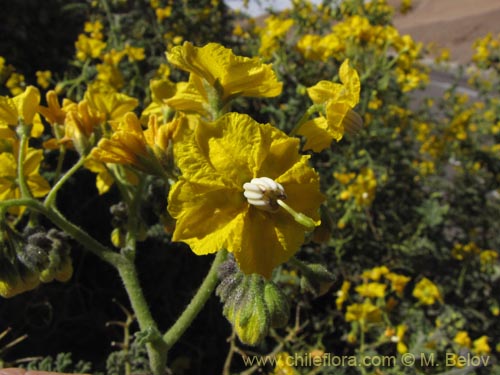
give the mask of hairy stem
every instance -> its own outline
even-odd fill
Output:
[[[212,293],[216,286],[218,281],[217,270],[219,266],[226,258],[227,254],[227,250],[220,250],[217,254],[208,273],[194,297],[181,315],[174,324],[163,336],[164,341],[166,342],[169,349],[179,340],[182,335],[199,313]]]

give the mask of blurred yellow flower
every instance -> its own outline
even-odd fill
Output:
[[[388,268],[385,266],[378,266],[380,267],[375,267],[371,269],[363,271],[362,275],[361,275],[363,279],[369,279],[374,281],[378,281],[380,280],[382,276],[386,275],[390,272]]]
[[[348,306],[346,311],[345,318],[347,322],[354,321],[359,322],[363,329],[366,329],[366,323],[377,323],[382,321],[382,313],[379,307],[375,306],[369,299],[365,299],[365,300],[362,304],[358,303],[352,304]]]
[[[399,296],[402,296],[404,289],[409,281],[411,280],[411,278],[406,276],[394,273],[390,272],[392,273],[389,273],[384,277],[391,282],[391,290],[395,291]]]
[[[13,72],[9,77],[5,84],[5,85],[9,90],[12,95],[18,95],[22,93],[24,91],[26,86],[25,79],[24,75],[19,73]]]
[[[372,169],[368,168],[363,168],[359,173],[356,178],[351,184],[347,186],[346,190],[342,191],[339,197],[342,200],[346,200],[354,198],[355,204],[359,207],[365,207],[370,206],[375,197],[376,190],[377,186],[377,181],[374,173]]]
[[[298,373],[291,364],[294,362],[290,362],[289,358],[293,358],[286,352],[281,352],[276,355],[276,364],[273,373],[270,375],[294,375],[298,374]]]
[[[417,283],[413,291],[413,296],[419,300],[422,304],[427,305],[431,305],[438,301],[442,302],[442,297],[438,288],[433,282],[428,279],[424,277],[424,278]]]
[[[458,331],[455,336],[454,340],[453,341],[457,344],[462,347],[471,348],[471,340],[467,332],[468,331]]]
[[[265,21],[265,26],[260,32],[260,42],[259,55],[266,58],[271,57],[273,52],[275,52],[279,48],[280,44],[280,40],[285,37],[288,31],[294,24],[294,19],[286,19],[284,20],[277,17],[277,16],[272,15],[267,17]]]
[[[341,310],[344,302],[347,300],[348,296],[349,289],[351,285],[350,281],[344,280],[341,287],[337,292],[336,304],[337,310]]]
[[[360,87],[360,83],[358,74],[355,69],[351,68],[348,60],[345,60],[340,67],[339,74],[342,84],[336,83],[329,81],[320,81],[314,86],[307,89],[308,94],[312,100],[314,104],[324,105],[325,116],[321,116],[308,121],[301,126],[297,132],[297,134],[305,136],[307,139],[303,150],[311,149],[317,153],[328,147],[334,138],[338,142],[343,136],[345,131],[352,132],[358,131],[362,126],[362,120],[360,116],[352,110],[359,101]]]
[[[106,48],[106,43],[98,39],[91,38],[84,34],[80,34],[77,41],[75,43],[76,52],[76,56],[78,60],[84,61],[89,58],[97,58],[100,56],[102,51]]]
[[[375,298],[380,297],[384,297],[387,285],[381,283],[373,282],[371,283],[365,283],[357,286],[355,289],[358,294],[364,297]]]
[[[319,189],[319,177],[307,163],[309,157],[298,153],[299,141],[286,135],[271,125],[257,123],[249,116],[231,112],[214,123],[201,122],[191,131],[185,126],[181,127],[174,143],[174,154],[182,175],[170,191],[168,209],[172,216],[177,219],[173,240],[186,242],[198,256],[216,252],[224,248],[233,253],[242,271],[247,274],[258,273],[269,278],[274,268],[287,260],[297,252],[304,241],[306,230],[313,230],[308,223],[308,228],[296,222],[298,216],[302,219],[305,215],[314,220],[312,227],[319,224],[319,207],[324,198]],[[301,213],[289,214],[291,208]]]
[[[489,338],[485,335],[484,335],[479,338],[473,341],[473,343],[472,352],[478,355],[483,355],[491,353],[491,348],[488,343]]]
[[[43,71],[38,71],[35,73],[37,78],[37,83],[41,88],[45,89],[49,87],[52,75],[51,71],[47,70]]]

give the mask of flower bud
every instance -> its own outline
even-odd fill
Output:
[[[286,295],[272,282],[266,282],[264,289],[264,299],[265,303],[268,308],[270,314],[271,322],[271,326],[274,328],[280,328],[284,327],[288,323],[289,317],[289,313],[290,307]]]
[[[303,290],[307,290],[311,292],[318,297],[325,294],[330,288],[333,284],[335,280],[335,276],[322,265],[320,264],[308,264],[303,266],[301,269],[303,276],[301,280],[301,287]]]
[[[233,326],[241,342],[248,345],[256,345],[265,338],[271,327],[283,327],[288,320],[289,305],[286,297],[274,283],[268,281],[260,275],[256,274],[246,275],[239,270],[232,256],[228,261],[224,262],[219,269],[219,276],[222,280],[217,289],[216,293],[224,304],[223,313]]]

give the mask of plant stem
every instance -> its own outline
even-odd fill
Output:
[[[133,259],[129,259],[127,256],[123,255],[120,262],[116,265],[120,276],[123,282],[139,325],[142,332],[159,332],[155,321],[152,316],[138,279],[136,268]],[[151,370],[155,375],[160,375],[165,373],[167,356],[167,345],[158,333],[158,337],[154,337],[146,343]]]
[[[310,117],[313,113],[317,112],[321,112],[322,108],[323,110],[323,105],[319,104],[312,104],[303,115],[298,122],[290,132],[289,135],[291,137],[296,135],[298,131],[301,127]]]
[[[18,183],[22,198],[30,198],[32,197],[31,193],[27,184],[26,178],[24,174],[24,163],[26,155],[26,149],[27,151],[29,137],[24,133],[30,130],[23,130],[20,141],[18,154],[17,167]],[[24,127],[26,125],[18,125]]]
[[[52,188],[46,197],[44,203],[45,207],[50,207],[54,204],[57,194],[60,189],[79,168],[83,165],[85,161],[85,157],[81,157],[78,162],[73,165],[57,182]]]
[[[164,341],[166,342],[169,349],[177,342],[185,331],[191,324],[203,307],[215,288],[218,280],[217,271],[218,267],[227,258],[227,251],[223,249],[218,252],[207,275],[204,280],[199,289],[189,304],[181,315],[174,324],[163,336]]]
[[[49,209],[37,200],[30,198],[22,198],[20,199],[13,199],[0,202],[0,208],[6,209],[10,207],[21,206],[25,206],[43,215],[53,222],[58,227],[83,245],[87,250],[113,266],[120,262],[122,256],[103,245],[88,234],[82,229],[73,223],[69,221],[54,207]]]

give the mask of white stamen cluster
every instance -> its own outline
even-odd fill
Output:
[[[267,211],[273,212],[279,209],[279,205],[277,202],[278,199],[282,200],[286,199],[286,195],[282,185],[267,177],[253,178],[251,182],[243,184],[244,194],[249,204],[253,205],[258,208]]]

